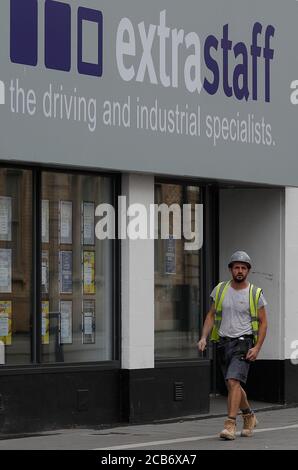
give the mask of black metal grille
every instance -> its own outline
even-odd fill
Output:
[[[177,401],[183,401],[184,399],[184,383],[182,382],[175,382],[174,385],[174,400]]]

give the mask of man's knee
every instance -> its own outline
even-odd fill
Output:
[[[228,379],[227,382],[228,390],[232,390],[239,389],[241,388],[240,381],[235,379]]]

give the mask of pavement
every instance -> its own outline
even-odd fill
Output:
[[[276,450],[298,450],[298,407],[288,407],[260,402],[250,402],[257,415],[259,423],[252,438],[239,437],[243,422],[240,415],[237,419],[237,438],[233,441],[226,441],[219,439],[218,434],[222,429],[226,413],[226,399],[222,397],[212,397],[211,402],[210,413],[206,415],[190,416],[148,424],[136,425],[121,425],[108,428],[82,429],[61,429],[29,436],[22,436],[6,439],[4,435],[0,441],[0,450],[96,450],[104,452],[110,451],[110,455],[117,455],[117,451],[124,451],[131,452],[139,450],[149,450],[157,453],[163,450],[183,450],[187,451],[194,450]]]

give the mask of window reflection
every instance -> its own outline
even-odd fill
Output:
[[[5,351],[4,364],[28,364],[31,360],[31,321],[32,269],[32,176],[30,171],[19,169],[10,169],[0,168],[0,175],[0,339],[5,345]]]
[[[201,274],[200,251],[184,251],[185,239],[160,239],[160,222],[159,224],[159,237],[155,242],[155,359],[170,358],[188,358],[197,357],[196,342],[198,337],[199,327],[200,295],[200,278]],[[155,203],[160,204],[164,203],[168,205],[175,204],[200,204],[200,188],[195,186],[185,186],[177,184],[161,184],[157,183],[155,187]],[[170,218],[170,232],[171,234],[172,223]]]
[[[94,215],[96,206],[101,203],[112,203],[112,189],[111,180],[107,177],[60,173],[44,172],[42,176],[42,319],[42,362],[83,362],[111,360],[112,356],[112,240],[97,240],[94,233],[95,225]]]

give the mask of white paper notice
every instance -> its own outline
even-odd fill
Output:
[[[12,210],[12,202],[11,197],[0,197],[0,240],[11,241],[11,230]]]
[[[7,316],[2,316],[1,314],[0,319],[0,337],[3,337],[8,336],[9,332],[9,317]]]
[[[94,214],[95,216],[95,207],[94,203],[84,202],[83,205],[83,244],[86,245],[94,245],[95,231]]]
[[[60,201],[60,243],[63,244],[71,244],[72,242],[72,202],[70,201]]]
[[[84,300],[83,303],[83,312],[82,319],[83,323],[82,340],[84,344],[90,344],[95,343],[95,301],[93,300]]]
[[[91,314],[86,314],[85,312],[84,317],[84,334],[89,334],[90,336],[93,332],[93,315]]]
[[[48,293],[48,289],[49,271],[49,255],[48,251],[42,251],[42,293]]]
[[[46,325],[47,327],[46,322],[47,318],[45,313],[43,311],[42,316],[42,336],[45,336],[46,332]]]
[[[61,314],[60,323],[60,343],[63,344],[67,344],[72,343],[72,301],[61,301],[60,304],[60,316]]]
[[[49,200],[42,200],[42,243],[49,243]]]
[[[12,289],[12,268],[11,253],[12,253],[11,249],[0,249],[0,292],[5,293],[11,293]]]

